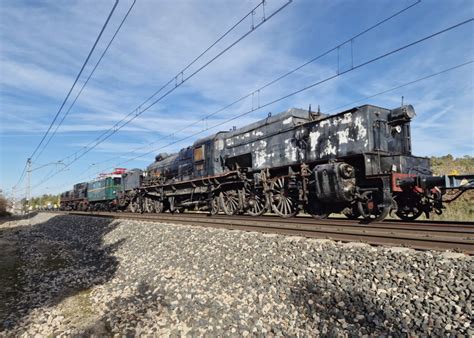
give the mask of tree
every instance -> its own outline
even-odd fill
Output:
[[[5,216],[10,214],[7,210],[7,209],[9,205],[8,200],[2,195],[4,194],[0,194],[0,216]]]

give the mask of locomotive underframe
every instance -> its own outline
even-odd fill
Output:
[[[307,212],[318,218],[323,218],[334,212],[342,212],[349,217],[356,217],[360,215],[369,220],[385,218],[390,211],[397,211],[397,195],[410,196],[411,192],[396,190],[392,178],[395,167],[426,168],[429,160],[427,158],[408,156],[387,156],[380,153],[367,153],[333,160],[312,162],[251,171],[247,168],[241,168],[223,174],[181,181],[171,181],[140,187],[126,194],[119,201],[118,205],[136,212],[181,212],[185,210],[206,210],[213,214],[222,211],[229,215],[246,212],[256,216],[268,211],[272,211],[283,217],[290,217],[301,211]],[[347,178],[341,178],[337,171],[343,167],[352,172]],[[331,172],[328,180],[315,178],[317,172]],[[322,186],[317,189],[316,182]]]

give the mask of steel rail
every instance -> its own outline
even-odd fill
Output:
[[[378,223],[374,224],[361,224],[344,220],[345,225],[332,222],[335,220],[325,220],[326,223],[308,218],[309,222],[298,223],[303,218],[291,219],[285,219],[269,217],[258,218],[224,217],[208,217],[204,214],[145,214],[98,212],[69,212],[65,211],[60,214],[134,220],[180,224],[245,231],[250,231],[328,239],[345,242],[360,242],[375,245],[384,245],[410,247],[415,249],[430,250],[452,250],[474,255],[474,237],[472,231],[460,232],[456,225],[452,226],[448,223],[441,229],[434,228],[428,230],[422,227],[418,227],[416,223],[405,223],[406,226],[412,226],[405,228],[394,227],[387,223],[385,227],[377,227]]]
[[[405,221],[394,219],[384,220],[379,222],[375,222],[367,224],[360,219],[352,220],[344,218],[336,218],[334,217],[325,219],[317,220],[311,217],[310,215],[301,214],[292,218],[284,219],[284,223],[290,223],[315,224],[315,222],[322,225],[349,225],[361,227],[378,228],[376,227],[389,228],[397,227],[401,229],[404,228],[408,230],[412,229],[414,224],[418,227],[422,227],[424,231],[438,231],[447,230],[453,232],[465,232],[474,233],[474,222],[444,221]],[[270,214],[266,214],[261,216],[256,217],[248,215],[236,215],[232,216],[233,219],[250,220],[263,219],[267,222],[282,222],[282,218],[276,215]],[[185,214],[176,214],[180,217],[209,217],[207,213],[201,212],[188,212]],[[226,218],[229,216],[222,214],[217,215],[211,217],[213,218]],[[167,216],[172,214],[163,214]]]
[[[246,215],[233,215],[231,219],[242,221],[254,221],[289,224],[290,223],[313,225],[317,224],[331,226],[348,226],[371,229],[378,228],[387,228],[412,230],[414,225],[418,228],[417,231],[444,231],[474,234],[474,222],[458,222],[426,221],[414,221],[410,222],[398,220],[385,220],[381,222],[376,222],[368,224],[359,219],[353,220],[342,218],[333,218],[317,220],[308,215],[300,215],[292,218],[284,219],[276,215],[267,214],[257,217]],[[158,214],[141,213],[139,217],[153,217],[151,218],[161,217],[169,218],[176,217],[183,219],[188,218],[193,220],[197,217],[202,218],[211,218],[214,220],[228,219],[229,215],[221,214],[209,217],[208,213],[202,212],[187,212],[184,214],[172,214],[168,213]],[[128,213],[121,213],[130,215],[130,217],[134,217],[138,214]]]

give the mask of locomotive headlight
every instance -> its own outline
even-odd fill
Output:
[[[396,108],[392,110],[391,111],[388,118],[389,124],[395,125],[403,123],[408,122],[415,117],[416,114],[414,109],[412,105],[403,105],[402,107]]]

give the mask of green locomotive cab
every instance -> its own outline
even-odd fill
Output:
[[[97,180],[88,183],[87,195],[91,210],[111,210],[115,209],[117,193],[123,189],[122,182],[122,175],[109,175],[109,176],[97,179]]]

